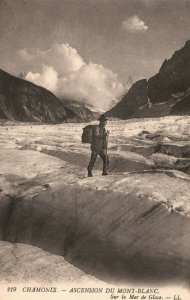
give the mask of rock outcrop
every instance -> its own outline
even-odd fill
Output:
[[[139,90],[139,82],[135,83],[119,103],[107,113],[107,115],[123,119],[139,117],[153,117],[164,116],[172,114],[190,114],[190,100],[189,102],[190,94],[190,41],[187,41],[183,48],[175,52],[170,60],[165,60],[160,69],[159,73],[147,80],[139,81],[144,83],[143,87],[144,91]]]

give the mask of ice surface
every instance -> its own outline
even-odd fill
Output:
[[[0,231],[1,239],[11,242],[24,243],[35,245],[56,254],[62,255],[69,261],[85,271],[103,279],[109,280],[110,276],[115,281],[119,275],[124,280],[128,279],[139,280],[143,273],[147,274],[147,280],[151,277],[156,280],[161,277],[175,280],[177,275],[185,281],[189,274],[190,250],[189,232],[190,228],[189,216],[190,212],[190,117],[178,117],[151,119],[142,119],[123,121],[112,121],[107,125],[110,132],[109,141],[110,168],[111,176],[101,177],[102,162],[99,158],[93,171],[94,177],[88,179],[86,169],[90,156],[90,145],[81,143],[82,128],[87,124],[36,125],[32,124],[2,124],[0,134],[0,146],[1,150],[0,163],[0,203],[3,213],[0,223]],[[134,260],[140,264],[140,268],[129,262]],[[176,270],[175,274],[171,272],[172,268]],[[113,265],[109,261],[116,261]],[[151,271],[147,264],[151,264]]]

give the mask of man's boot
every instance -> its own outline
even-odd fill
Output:
[[[88,167],[87,169],[88,171],[88,177],[93,177],[92,173],[92,169]]]
[[[109,174],[106,169],[107,168],[103,168],[102,176],[104,176],[109,175]]]
[[[93,177],[92,172],[90,171],[88,171],[88,177]]]

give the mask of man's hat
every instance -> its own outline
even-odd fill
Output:
[[[101,121],[107,121],[108,119],[105,114],[104,114],[100,115],[100,116],[98,120]]]

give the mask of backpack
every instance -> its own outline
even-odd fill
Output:
[[[89,125],[83,128],[82,138],[82,142],[85,143],[90,143],[91,145],[92,139],[92,133],[93,129],[98,125]]]

